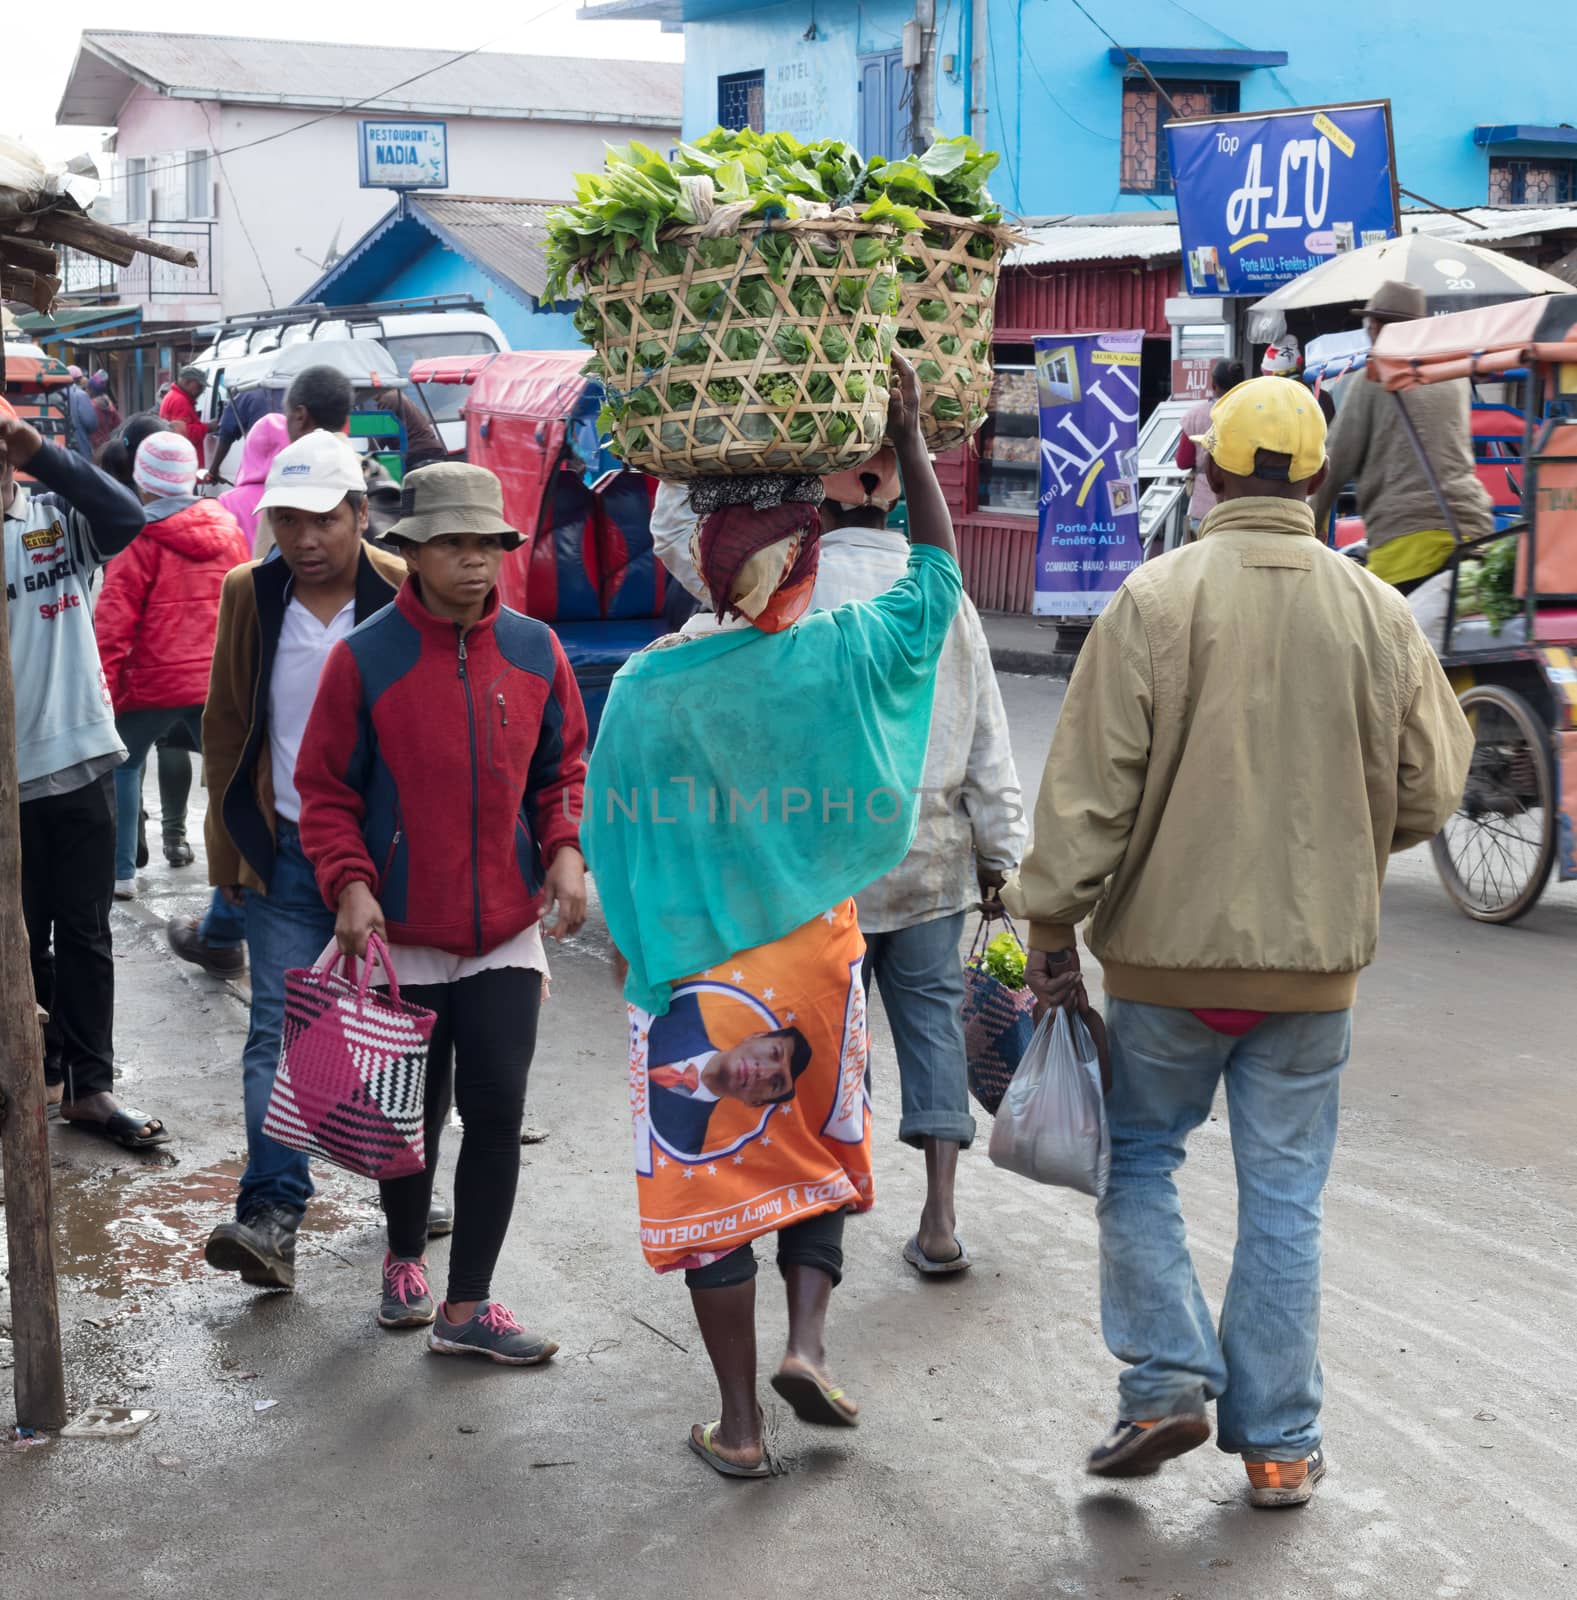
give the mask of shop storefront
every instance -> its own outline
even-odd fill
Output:
[[[1003,275],[997,303],[994,342],[996,376],[985,424],[970,445],[938,459],[938,472],[953,513],[967,591],[982,610],[1029,613],[1031,604],[1039,486],[1039,416],[1031,340],[1038,334],[1142,329],[1141,410],[1144,417],[1168,393],[1171,379],[1171,331],[1164,312],[1167,299],[1178,292],[1180,278],[1175,225],[1136,226],[1129,219],[1123,228],[1079,225],[1030,228],[1032,242],[1016,251]],[[1112,260],[1110,250],[1131,251]]]

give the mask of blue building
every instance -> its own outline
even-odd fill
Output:
[[[1490,12],[1475,0],[1437,0],[1426,9],[1380,0],[1328,0],[1313,6],[1263,6],[1214,0],[974,0],[942,1],[849,0],[592,0],[581,15],[658,18],[685,32],[684,132],[694,137],[720,121],[851,140],[867,153],[889,153],[908,144],[916,63],[928,44],[935,89],[930,119],[940,133],[970,132],[1004,156],[993,189],[1003,204],[1025,216],[1169,208],[1172,189],[1161,128],[1168,114],[1145,71],[1185,116],[1384,98],[1392,101],[1399,181],[1404,188],[1449,207],[1577,201],[1577,137],[1560,8],[1522,7]]]
[[[299,299],[334,306],[462,293],[480,300],[516,350],[579,348],[580,338],[569,319],[572,308],[543,299],[547,273],[545,257],[547,202],[416,192],[400,195],[392,210],[349,248]]]

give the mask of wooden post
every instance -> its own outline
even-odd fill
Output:
[[[41,1039],[22,904],[15,709],[6,604],[0,604],[0,1156],[3,1160],[14,1364],[14,1392],[18,1425],[40,1429],[58,1429],[66,1423],[66,1403],[53,1247],[51,1177]],[[0,590],[5,584],[4,542],[0,539]]]

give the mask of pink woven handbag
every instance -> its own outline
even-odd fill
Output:
[[[282,1052],[263,1126],[270,1139],[380,1181],[405,1176],[424,1170],[424,1097],[429,1043],[435,1014],[401,999],[386,947],[373,936],[357,982],[355,958],[332,952],[311,969],[293,969],[286,972]],[[387,996],[369,988],[374,959],[389,978]]]

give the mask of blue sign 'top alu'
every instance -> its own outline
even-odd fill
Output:
[[[444,189],[448,187],[447,146],[447,126],[444,121],[420,120],[360,120],[358,144],[360,186],[400,189]]]
[[[1263,295],[1339,253],[1398,236],[1399,215],[1389,101],[1376,102],[1167,122],[1166,132],[1177,203],[1186,284],[1191,293],[1206,295]]]

